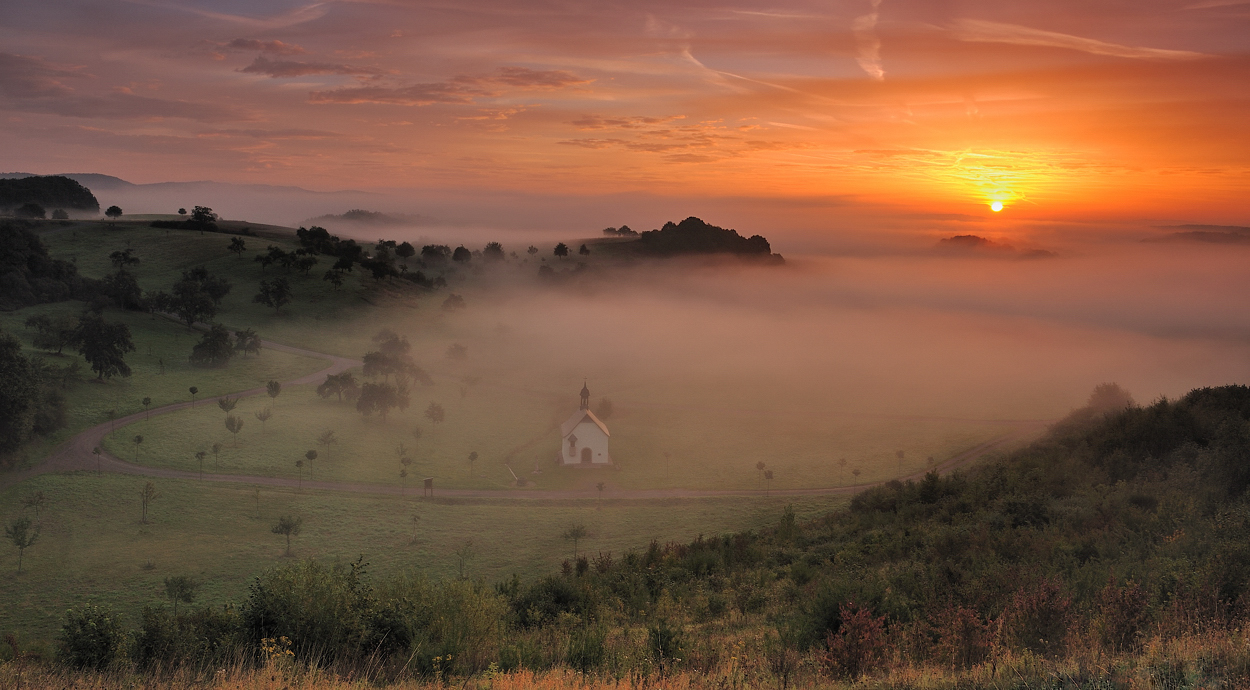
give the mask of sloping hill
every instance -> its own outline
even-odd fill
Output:
[[[49,211],[56,209],[72,210],[94,214],[99,212],[99,203],[90,190],[78,182],[64,176],[55,175],[0,179],[0,210],[8,211],[29,204],[36,204]]]

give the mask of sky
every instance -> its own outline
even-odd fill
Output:
[[[590,209],[577,222],[599,213],[609,221],[637,208],[654,209],[646,220],[685,217],[681,210],[719,209],[721,224],[763,225],[766,218],[817,233],[849,217],[886,227],[964,218],[999,224],[1008,237],[1014,224],[1187,222],[1247,224],[1250,165],[1250,3],[1233,0],[1103,1],[857,0],[770,2],[464,2],[387,0],[269,1],[217,0],[0,0],[0,169],[38,173],[99,172],[141,183],[200,180],[301,186],[312,190],[367,190],[427,201],[449,216],[482,204],[522,208],[550,223],[552,208]]]

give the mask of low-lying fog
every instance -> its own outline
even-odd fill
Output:
[[[502,276],[491,290],[467,295],[471,308],[450,327],[460,338],[489,340],[492,333],[507,333],[497,357],[512,366],[551,373],[554,391],[591,379],[593,391],[631,404],[717,407],[806,414],[888,414],[984,419],[1053,419],[1082,404],[1095,384],[1116,381],[1142,401],[1178,396],[1195,387],[1250,381],[1250,248],[1122,243],[1104,244],[1051,258],[1023,260],[1001,255],[879,254],[869,256],[791,255],[783,267],[667,262],[627,269],[592,266],[588,277],[550,286],[520,287]],[[547,257],[547,264],[570,267],[577,261]],[[533,259],[520,275],[535,271]]]

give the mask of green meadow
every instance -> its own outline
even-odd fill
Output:
[[[111,605],[134,621],[144,605],[166,603],[162,582],[168,576],[189,575],[204,583],[198,601],[212,606],[244,599],[250,579],[264,568],[288,561],[284,538],[270,532],[279,515],[302,517],[302,533],[292,539],[292,557],[351,562],[362,555],[378,576],[408,571],[432,578],[452,578],[461,574],[458,552],[471,542],[462,574],[494,583],[515,573],[527,579],[558,570],[562,561],[572,556],[573,544],[560,536],[572,524],[584,524],[590,535],[578,544],[579,552],[620,554],[628,549],[644,549],[650,540],[675,541],[774,524],[789,503],[801,517],[816,517],[846,500],[838,497],[676,499],[665,501],[454,501],[289,489],[259,488],[251,485],[189,480],[153,479],[160,495],[149,507],[149,524],[141,524],[139,491],[146,478],[109,474],[41,475],[0,493],[6,516],[20,512],[21,500],[39,490],[47,499],[38,520],[42,528],[39,542],[25,553],[22,574],[16,574],[17,552],[0,548],[0,602],[0,631],[20,631],[23,639],[52,639],[70,605],[87,601]]]
[[[112,271],[107,254],[130,247],[142,261],[134,270],[144,290],[167,290],[183,270],[201,265],[234,284],[216,319],[232,329],[254,327],[263,339],[359,359],[380,329],[389,327],[410,340],[412,357],[431,375],[433,385],[413,384],[408,406],[381,417],[360,415],[349,402],[319,398],[313,385],[284,387],[276,399],[261,395],[240,399],[232,413],[245,422],[236,438],[224,426],[225,413],[209,398],[301,377],[326,366],[325,360],[265,350],[258,356],[236,357],[223,369],[191,367],[186,358],[200,334],[165,318],[110,309],[104,317],[128,324],[137,350],[126,357],[134,375],[96,384],[83,364],[84,380],[68,389],[69,425],[50,438],[31,443],[22,451],[22,466],[34,465],[58,443],[86,427],[143,410],[142,399],[150,396],[153,408],[189,399],[188,387],[197,386],[203,404],[118,427],[104,442],[110,453],[138,465],[225,474],[407,486],[407,496],[270,488],[244,483],[159,479],[150,524],[139,524],[139,493],[144,477],[86,473],[38,476],[0,492],[0,517],[7,521],[29,512],[22,501],[40,490],[45,496],[39,542],[27,552],[23,573],[0,582],[0,628],[43,639],[53,635],[68,605],[86,600],[108,603],[133,616],[146,604],[160,603],[162,578],[186,573],[204,582],[203,602],[239,601],[251,577],[284,559],[282,539],[269,530],[281,514],[303,517],[303,533],[293,541],[295,556],[337,560],[365,557],[380,572],[408,569],[435,579],[460,574],[457,551],[473,540],[464,575],[491,580],[552,572],[572,549],[559,535],[573,523],[584,523],[592,534],[582,547],[613,552],[772,524],[790,502],[802,517],[814,517],[840,504],[843,498],[762,496],[657,500],[618,500],[613,492],[657,488],[744,491],[846,486],[915,473],[1013,429],[1009,423],[875,415],[824,395],[777,389],[767,371],[740,372],[716,362],[695,362],[675,376],[671,358],[623,350],[610,328],[581,345],[564,346],[544,337],[561,329],[562,292],[531,286],[534,263],[443,268],[449,287],[431,295],[403,281],[379,284],[357,271],[338,292],[320,278],[325,264],[304,277],[272,266],[263,273],[252,257],[270,244],[295,249],[293,238],[249,238],[242,259],[228,252],[229,235],[151,229],[140,222],[47,224],[42,234],[53,256],[74,259],[83,275],[99,278]],[[557,467],[559,424],[577,409],[577,391],[588,377],[595,405],[610,396],[613,468]],[[82,304],[69,301],[0,314],[0,328],[17,336],[34,355],[23,321],[33,314],[80,311]],[[259,279],[288,276],[296,296],[280,313],[252,302]],[[430,501],[419,498],[421,477],[434,477],[436,488],[496,490],[498,498]],[[518,501],[530,490],[591,490],[604,483],[603,500]],[[449,291],[463,295],[468,308],[454,312],[439,308]],[[16,571],[16,550],[0,549],[0,570]],[[432,402],[446,409],[445,421],[435,424],[423,414]],[[413,463],[401,481],[400,444]],[[79,358],[68,353],[46,358],[61,366]],[[315,439],[332,430],[338,442],[322,447]],[[311,449],[319,456],[301,469],[295,464]],[[464,345],[466,357],[450,357],[452,344]],[[263,424],[255,415],[267,408],[273,415]],[[759,462],[774,474],[766,483]]]

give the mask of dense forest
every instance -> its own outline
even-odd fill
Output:
[[[954,680],[976,668],[993,676],[1001,665],[1017,675],[1068,659],[1131,659],[1172,639],[1238,630],[1250,612],[1250,387],[1196,389],[1181,399],[1138,406],[1117,386],[1104,385],[1080,408],[1033,445],[969,471],[877,486],[856,496],[848,508],[802,524],[788,508],[766,529],[671,544],[654,544],[623,554],[575,554],[559,572],[532,582],[429,582],[418,578],[370,579],[366,562],[332,565],[309,561],[272,568],[256,578],[245,601],[227,608],[150,607],[131,630],[118,613],[89,605],[69,612],[59,644],[59,662],[77,668],[214,668],[224,663],[271,664],[276,657],[379,678],[472,676],[518,670],[568,670],[618,679],[672,673],[752,673],[746,684],[851,681],[930,667]],[[1153,661],[1146,673],[1175,680],[1200,675],[1229,688],[1250,680],[1250,664],[1214,658],[1197,669],[1194,660]],[[1037,687],[1114,687],[1135,661],[1082,670],[1088,682],[1044,683]],[[1035,687],[1025,676],[1011,687]]]
[[[643,232],[634,243],[638,251],[650,255],[662,256],[692,254],[730,254],[753,257],[772,257],[778,261],[781,255],[773,255],[768,240],[758,234],[748,238],[740,236],[736,231],[711,225],[696,217],[690,217],[678,223],[668,222],[660,229]]]
[[[91,191],[79,183],[67,177],[57,176],[36,176],[6,179],[0,179],[0,210],[11,210],[27,204],[34,204],[49,210],[56,209],[68,209],[93,213],[99,213],[99,203]]]
[[[0,222],[0,310],[11,310],[35,304],[64,301],[70,299],[90,299],[95,282],[79,276],[76,265],[68,261],[51,258],[39,235],[26,224],[20,221]]]

